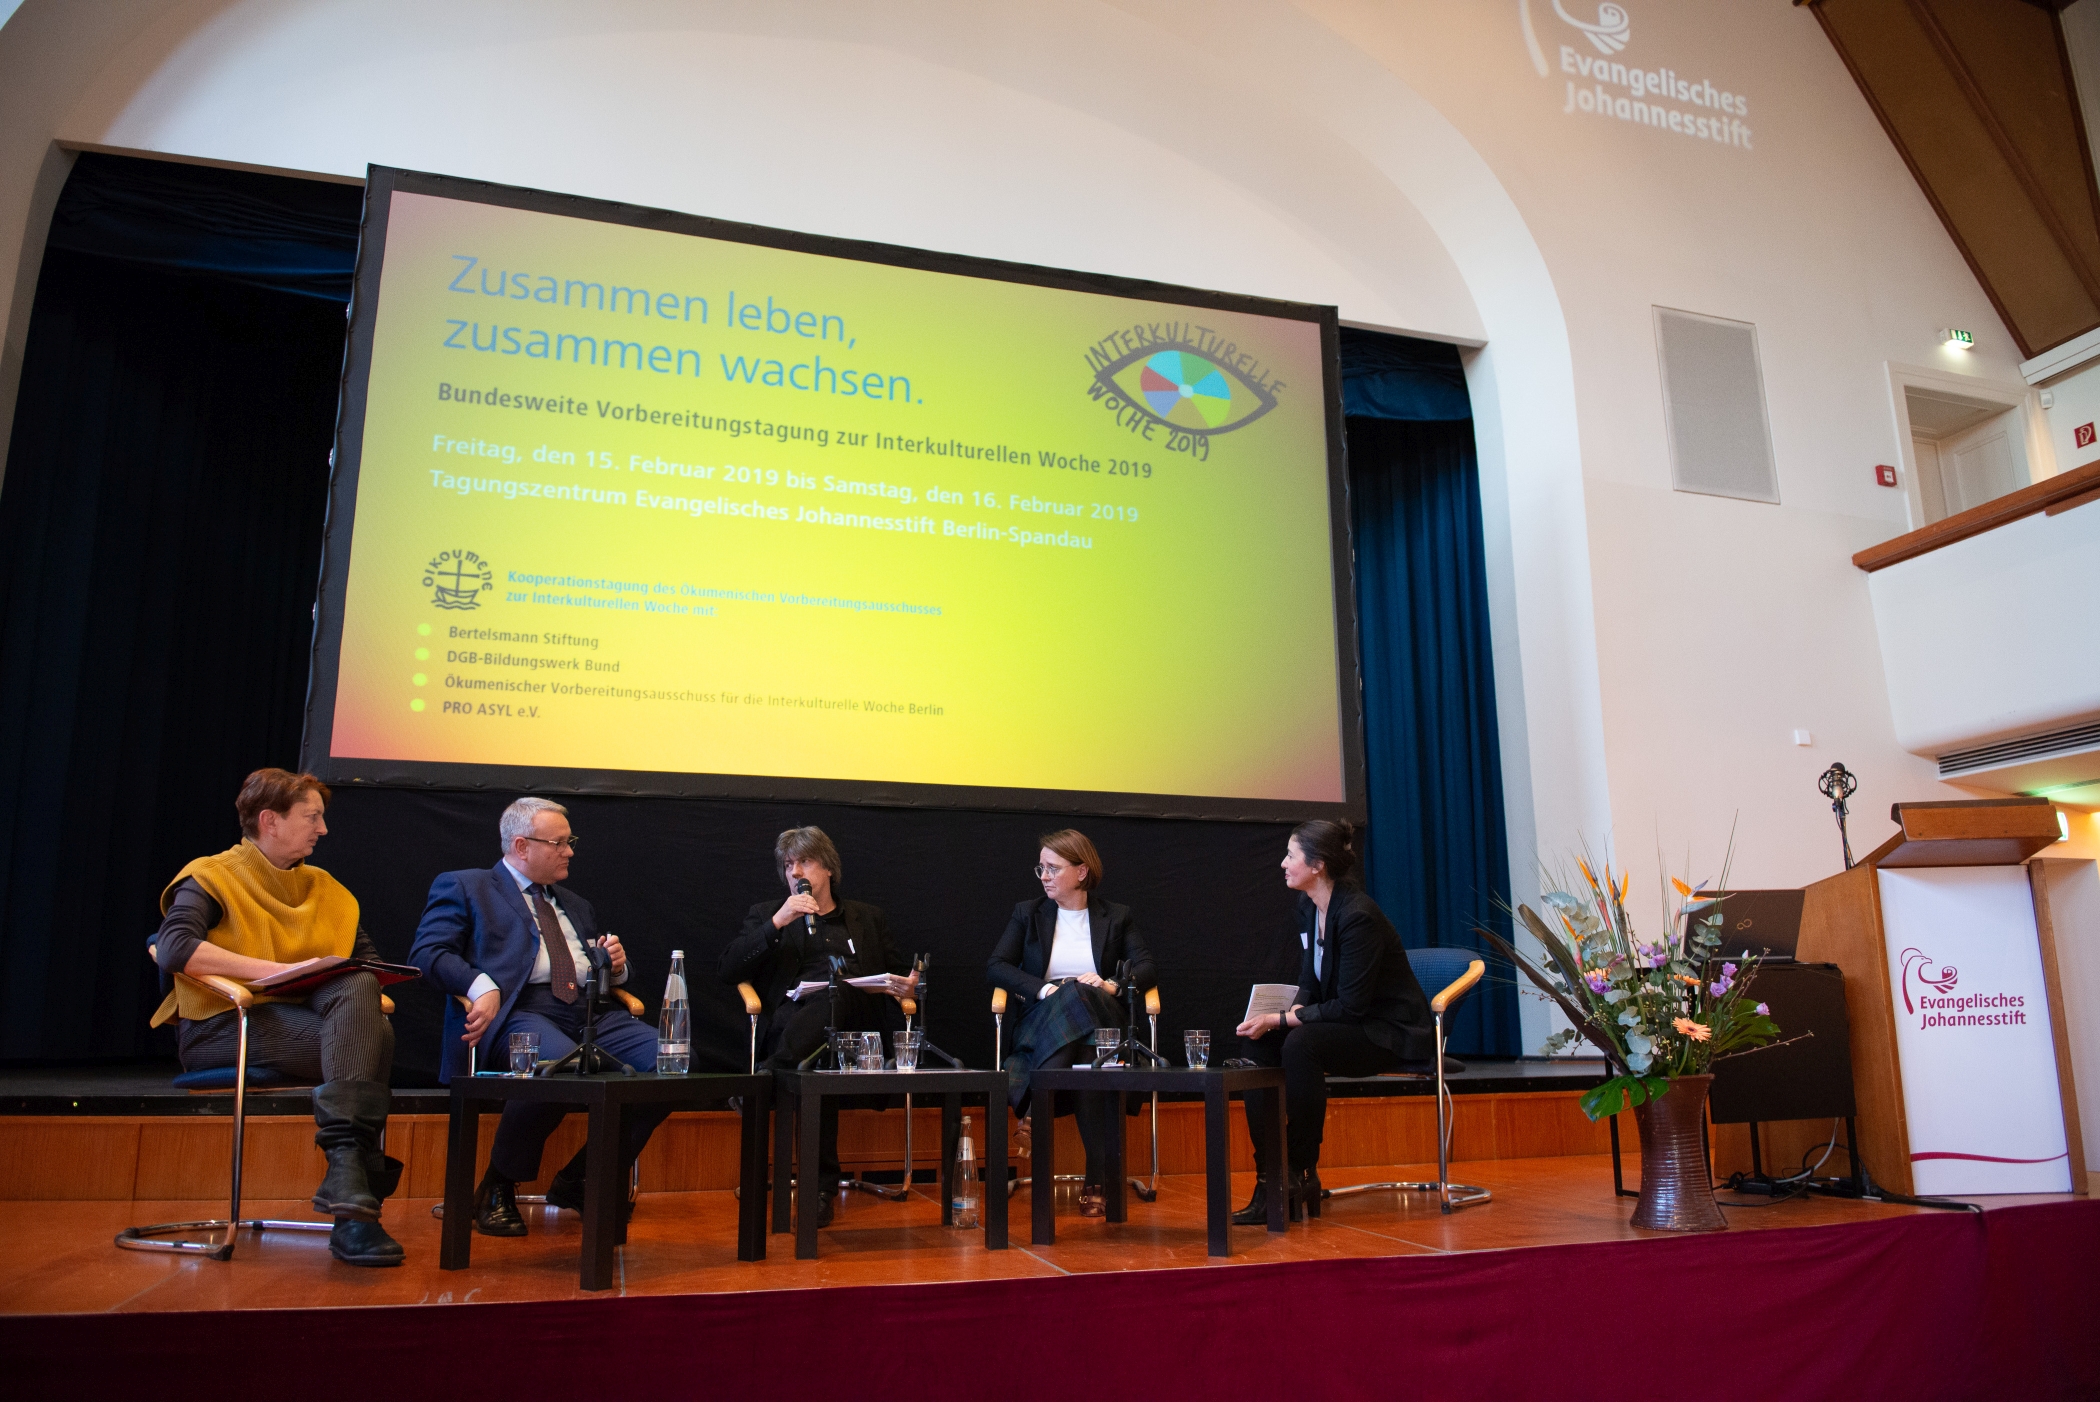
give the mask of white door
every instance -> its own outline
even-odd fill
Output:
[[[1917,483],[1926,523],[1936,522],[1953,513],[1947,503],[1943,486],[1938,445],[1934,440],[1920,436],[1913,439],[1914,457]]]
[[[2017,411],[2011,411],[1942,440],[1937,444],[1942,492],[1949,515],[1978,506],[2025,486],[2024,454]]]

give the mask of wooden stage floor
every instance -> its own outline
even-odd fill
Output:
[[[612,1292],[582,1292],[577,1287],[580,1217],[527,1208],[532,1235],[522,1240],[475,1238],[473,1267],[456,1273],[438,1270],[439,1225],[426,1198],[390,1202],[385,1222],[409,1253],[400,1269],[359,1269],[333,1262],[319,1233],[245,1234],[231,1263],[121,1251],[111,1241],[125,1225],[206,1217],[225,1211],[225,1201],[1,1201],[0,1315],[434,1305],[591,1299],[956,1282],[1512,1250],[1531,1247],[1668,1238],[1629,1226],[1633,1200],[1613,1197],[1607,1156],[1469,1161],[1458,1176],[1494,1190],[1496,1201],[1445,1217],[1426,1196],[1371,1193],[1327,1202],[1324,1216],[1274,1237],[1261,1228],[1233,1228],[1234,1257],[1216,1262],[1205,1255],[1201,1176],[1166,1176],[1157,1203],[1130,1202],[1130,1221],[1119,1226],[1079,1217],[1069,1192],[1060,1196],[1056,1246],[1029,1246],[1025,1188],[1013,1200],[1013,1247],[1001,1253],[984,1250],[980,1233],[943,1229],[929,1188],[904,1204],[847,1194],[814,1262],[794,1260],[791,1236],[770,1236],[767,1261],[741,1264],[734,1256],[734,1201],[728,1192],[653,1193],[642,1197]],[[1931,1210],[1806,1196],[1772,1205],[1753,1198],[1727,1210],[1735,1232],[1874,1222]],[[1336,1170],[1327,1185],[1435,1176],[1433,1166]],[[305,1203],[253,1201],[242,1210],[256,1216],[310,1218]],[[1981,1199],[1987,1208],[2057,1199]],[[1236,1204],[1251,1188],[1251,1174],[1235,1179]],[[1628,1160],[1628,1181],[1637,1181],[1638,1161]]]

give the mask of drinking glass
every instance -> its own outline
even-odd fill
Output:
[[[509,1033],[508,1044],[510,1063],[510,1075],[517,1077],[530,1077],[540,1057],[540,1033],[532,1031],[521,1031]]]
[[[1186,1030],[1184,1036],[1186,1064],[1192,1069],[1207,1069],[1210,1052],[1210,1032],[1206,1030]]]
[[[879,1072],[883,1070],[885,1059],[882,1034],[878,1032],[859,1033],[859,1069],[864,1072]]]
[[[916,1071],[924,1034],[917,1031],[900,1031],[892,1034],[896,1069],[900,1071]]]
[[[831,1035],[831,1051],[834,1070],[844,1072],[858,1069],[859,1033],[835,1031]]]
[[[1096,1055],[1095,1064],[1096,1068],[1117,1063],[1121,1044],[1121,1029],[1101,1028],[1095,1032]]]

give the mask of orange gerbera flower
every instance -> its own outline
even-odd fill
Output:
[[[1695,1042],[1707,1042],[1710,1038],[1712,1030],[1706,1025],[1684,1017],[1680,1017],[1673,1020],[1673,1027],[1681,1035]]]

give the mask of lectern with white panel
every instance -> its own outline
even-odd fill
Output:
[[[1892,816],[1902,830],[1854,868],[1807,888],[1797,957],[1837,963],[1845,973],[1861,1152],[1876,1181],[1902,1194],[1943,1195],[2086,1191],[2084,1158],[2048,882],[2027,861],[2059,837],[2054,807],[2044,799],[1897,804]]]

